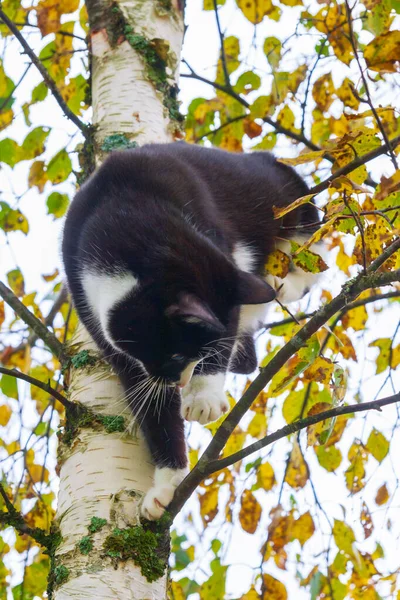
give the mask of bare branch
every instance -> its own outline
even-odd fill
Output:
[[[63,346],[55,336],[48,330],[46,326],[29,311],[9,288],[5,284],[0,281],[0,295],[5,301],[15,312],[37,335],[45,343],[55,356],[61,360],[65,360],[65,356]]]
[[[58,400],[65,408],[69,408],[73,406],[73,404],[66,397],[56,390],[49,385],[37,379],[27,375],[15,369],[8,369],[0,366],[0,373],[11,376],[29,383],[34,386],[39,388],[46,392],[54,398]]]
[[[229,456],[209,463],[207,469],[207,475],[211,474],[233,464],[255,452],[287,436],[300,431],[310,426],[331,418],[363,411],[376,410],[380,411],[382,407],[400,402],[400,392],[395,395],[378,400],[364,403],[346,406],[341,406],[313,415],[301,419],[286,426],[263,438],[241,450]]]
[[[315,314],[289,341],[260,372],[228,415],[221,425],[197,464],[178,488],[173,500],[168,510],[173,517],[180,509],[186,500],[197,486],[206,476],[209,463],[217,458],[231,435],[243,416],[250,407],[258,395],[289,359],[294,354],[302,347],[310,337],[314,334],[333,316],[365,290],[386,285],[400,281],[400,269],[392,272],[377,272],[387,259],[400,248],[400,237],[396,239],[368,268],[366,274],[362,273],[345,283],[339,295],[330,302],[319,309]]]
[[[347,0],[345,0],[347,19],[350,34],[349,37],[360,73],[368,100],[368,104],[373,114],[378,127],[381,133],[387,148],[388,153],[390,156],[395,169],[397,170],[398,168],[396,157],[390,145],[389,140],[380,118],[373,104],[369,89],[368,83],[358,55],[358,51],[353,29],[351,9]]]
[[[218,11],[217,0],[213,0],[213,3],[216,21],[219,36],[221,47],[221,61],[223,69],[225,81],[226,86],[231,89],[232,88],[231,84],[228,70],[227,65],[226,55],[224,45],[224,35],[223,35],[220,23]]]
[[[90,128],[79,119],[69,108],[63,98],[55,82],[49,74],[47,70],[26,41],[16,25],[10,20],[4,12],[0,8],[0,19],[11,31],[20,43],[29,57],[40,73],[46,85],[50,90],[66,117],[72,121],[79,129],[82,133],[85,139],[90,139]]]
[[[358,300],[346,305],[344,309],[340,313],[341,316],[353,309],[362,306],[381,300],[395,298],[400,298],[400,290],[398,291],[385,293],[372,296]],[[262,329],[265,331],[273,328],[279,326],[296,322],[313,317],[317,313],[315,311],[311,313],[301,313],[296,315],[296,319],[290,317],[277,321],[265,324]]]
[[[381,146],[343,166],[330,175],[327,179],[310,189],[310,194],[318,194],[327,189],[333,180],[341,176],[349,174],[357,168],[388,152],[389,146],[392,150],[400,144],[400,135],[389,141],[388,146],[386,143]]]
[[[27,535],[33,538],[36,542],[45,547],[50,548],[53,544],[53,536],[46,533],[43,529],[37,528],[32,528],[28,526],[20,512],[16,510],[9,498],[2,484],[0,482],[0,494],[3,499],[7,512],[0,512],[0,523],[5,525],[14,527],[16,531],[22,535]]]

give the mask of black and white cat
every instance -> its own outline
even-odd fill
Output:
[[[289,249],[288,234],[293,226],[300,225],[310,230],[318,219],[316,207],[307,203],[280,220],[274,220],[272,206],[283,207],[309,192],[308,188],[294,170],[278,162],[269,153],[235,154],[181,143],[154,145],[112,154],[78,192],[67,215],[63,241],[63,258],[70,291],[80,318],[120,378],[133,413],[140,425],[149,446],[156,468],[154,484],[144,498],[141,511],[149,519],[159,518],[172,498],[175,489],[187,472],[187,459],[184,435],[184,419],[204,423],[218,419],[229,408],[224,391],[225,372],[250,373],[256,369],[257,362],[252,335],[263,321],[267,304],[277,296],[283,303],[301,298],[316,277],[294,267],[284,280],[264,274],[264,265],[268,254],[276,248]]]

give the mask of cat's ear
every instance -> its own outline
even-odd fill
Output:
[[[225,328],[207,305],[194,294],[184,292],[179,295],[177,303],[171,305],[166,309],[165,314],[171,318],[185,322],[189,324],[202,326],[217,332],[222,332]]]
[[[245,305],[252,304],[262,304],[270,302],[276,298],[276,291],[267,283],[262,279],[250,273],[239,271],[239,274],[237,286],[237,304],[241,304]]]

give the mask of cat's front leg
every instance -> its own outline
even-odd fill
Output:
[[[181,413],[182,417],[188,421],[197,421],[204,424],[217,420],[221,416],[229,410],[229,403],[224,392],[225,376],[225,372],[218,372],[220,373],[198,375],[194,374],[189,384],[182,389],[182,398]]]
[[[160,518],[171,501],[177,487],[188,473],[188,462],[183,420],[180,413],[181,399],[178,390],[174,388],[168,388],[159,391],[157,397],[157,389],[146,400],[145,393],[147,389],[145,382],[146,376],[135,370],[128,368],[121,369],[122,364],[114,365],[114,369],[121,368],[119,375],[128,397],[129,406],[144,436],[150,451],[155,470],[153,485],[144,496],[141,506],[141,515],[150,520],[155,520]],[[136,389],[145,391],[130,397],[130,393]]]

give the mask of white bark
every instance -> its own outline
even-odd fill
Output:
[[[122,528],[138,525],[138,506],[141,498],[153,483],[154,469],[143,439],[127,433],[109,433],[100,425],[93,428],[81,428],[69,448],[61,443],[60,464],[60,486],[57,515],[62,541],[56,552],[56,565],[68,568],[68,579],[57,586],[54,596],[56,600],[97,598],[111,600],[159,600],[166,598],[167,574],[150,584],[142,575],[138,566],[131,560],[115,565],[110,558],[104,556],[103,543],[114,527]],[[103,140],[108,136],[122,133],[139,143],[173,141],[173,129],[161,95],[147,78],[145,63],[126,40],[112,48],[105,27],[91,34],[93,59],[92,80],[93,110],[93,123],[96,127],[96,147],[100,148]],[[122,0],[119,4],[126,20],[137,34],[145,36],[149,40],[163,40],[167,45],[172,84],[176,77],[183,32],[182,16],[175,5],[164,15],[158,14],[154,0]],[[130,414],[123,399],[122,388],[108,366],[103,363],[98,363],[94,366],[71,370],[70,399],[82,403],[99,415],[118,415],[122,413],[129,419]],[[87,555],[81,554],[78,544],[88,533],[88,526],[93,516],[107,519],[107,525],[91,536],[93,548]],[[79,350],[95,347],[82,327],[75,341]]]

